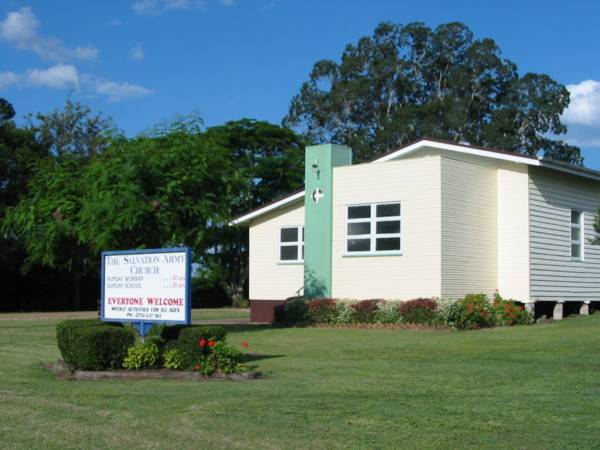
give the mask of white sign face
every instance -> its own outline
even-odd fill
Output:
[[[111,252],[103,254],[103,277],[102,281],[103,293],[103,320],[125,321],[174,322],[186,322],[188,308],[187,287],[187,278],[189,262],[187,250],[177,251],[164,251],[156,250],[156,252]]]

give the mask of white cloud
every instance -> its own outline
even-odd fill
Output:
[[[570,93],[570,105],[564,113],[562,117],[565,123],[584,125],[600,125],[600,82],[593,80],[586,80],[576,84],[571,84],[566,86]]]
[[[153,94],[153,91],[144,87],[126,82],[121,83],[109,81],[102,81],[96,87],[96,92],[107,97],[109,101],[113,102],[147,96]]]
[[[79,75],[77,69],[71,65],[59,64],[44,70],[36,69],[29,70],[25,75],[24,79],[26,83],[33,86],[37,86],[53,88],[70,88],[77,89],[79,86]]]
[[[142,46],[141,43],[137,43],[130,51],[130,58],[135,61],[140,61],[144,59],[144,51]]]
[[[179,10],[185,10],[203,8],[206,6],[206,0],[137,0],[132,4],[132,8],[135,13],[143,15],[156,15],[170,11]]]
[[[20,81],[20,76],[17,74],[13,72],[9,71],[4,71],[6,72],[0,72],[0,90],[2,90],[14,85],[18,84]]]
[[[75,67],[71,65],[58,64],[46,69],[32,69],[23,74],[15,73],[11,71],[0,72],[0,91],[14,85],[22,87],[42,87],[54,89],[73,89],[88,97],[104,97],[110,102],[115,102],[140,98],[154,94],[154,91],[142,86],[127,82],[115,82],[87,74],[80,75]]]
[[[576,84],[571,84],[566,86],[570,93],[570,104],[561,117],[563,121],[568,127],[568,131],[565,140],[571,144],[581,147],[591,147],[596,148],[600,147],[600,82],[593,80],[586,80]]]
[[[89,45],[81,47],[69,48],[65,46],[59,39],[51,36],[41,36],[38,31],[39,26],[39,22],[33,13],[30,7],[23,7],[16,11],[9,12],[4,21],[0,21],[0,39],[10,43],[22,50],[32,51],[43,58],[56,61],[63,62],[71,59],[88,60],[95,60],[98,56],[98,50],[93,46]]]
[[[105,97],[110,102],[115,102],[140,98],[154,94],[154,91],[145,87],[127,82],[117,82],[104,79],[89,75],[84,75],[82,84],[83,86],[82,91]]]

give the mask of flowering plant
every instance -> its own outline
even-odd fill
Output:
[[[496,290],[492,307],[493,312],[495,316],[495,322],[499,325],[506,326],[510,326],[518,324],[529,324],[533,322],[533,316],[529,311],[525,310],[524,306],[519,304],[513,300],[508,299],[504,300]]]
[[[198,340],[198,346],[201,350],[199,357],[193,362],[192,370],[201,372],[202,375],[209,376],[216,372],[227,374],[248,372],[252,368],[242,363],[244,354],[239,350],[228,345],[223,341],[208,340],[203,338]],[[249,342],[243,341],[242,348],[249,348]]]
[[[447,316],[447,324],[455,328],[462,329],[473,329],[490,326],[494,325],[494,315],[487,295],[483,294],[467,294],[463,299],[459,300],[448,309]]]

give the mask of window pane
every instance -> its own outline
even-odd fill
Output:
[[[376,251],[387,251],[400,250],[400,238],[377,238],[376,241]]]
[[[370,222],[360,222],[356,223],[348,223],[348,235],[356,235],[369,234],[370,232],[371,226]]]
[[[377,205],[377,209],[376,213],[377,217],[381,217],[400,216],[400,204],[398,203],[393,203],[395,204],[391,204]]]
[[[294,227],[292,228],[282,228],[281,231],[281,242],[297,242],[298,240],[298,228]]]
[[[571,247],[571,257],[576,258],[581,258],[581,245],[579,244],[572,244]]]
[[[302,242],[304,242],[304,227],[302,227]]]
[[[281,246],[280,249],[280,260],[285,261],[294,260],[298,260],[298,246]]]
[[[352,206],[348,207],[348,218],[350,219],[365,218],[370,218],[371,214],[371,208],[368,204],[364,206]]]
[[[370,251],[370,239],[348,239],[347,244],[347,248],[348,252]]]
[[[572,227],[571,230],[571,240],[577,241],[581,241],[580,240],[581,232],[580,234],[581,229],[577,227]]]
[[[571,223],[576,224],[580,224],[581,214],[581,212],[572,210],[571,213]]]
[[[376,226],[376,230],[377,234],[381,234],[400,233],[400,221],[384,221],[380,222],[377,222]]]
[[[304,260],[304,245],[302,245],[301,248],[302,258],[300,259]]]

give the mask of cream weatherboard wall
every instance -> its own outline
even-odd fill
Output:
[[[303,263],[279,263],[279,246],[280,228],[287,226],[304,226],[304,207],[301,201],[284,208],[275,210],[261,216],[251,223],[249,231],[249,299],[254,300],[282,300],[295,295],[295,291],[303,287]]]
[[[458,298],[470,293],[485,293],[492,296],[498,285],[498,258],[497,247],[498,243],[497,222],[497,161],[474,156],[442,154],[441,159],[441,280],[441,298]]]
[[[436,155],[421,158],[339,167],[334,168],[332,275],[333,288],[332,295],[337,298],[349,298],[362,299],[369,298],[405,299],[440,296],[441,274],[440,241],[441,237],[440,202],[440,157]],[[367,204],[397,201],[401,202],[401,241],[402,255],[386,256],[346,256],[346,218],[348,205]]]
[[[600,246],[590,245],[589,240],[595,236],[593,225],[600,197],[600,183],[546,169],[532,168],[529,172],[530,231],[531,299],[538,301],[600,301]],[[584,215],[584,261],[571,260],[571,209],[582,211]]]
[[[497,200],[498,248],[498,275],[497,286],[500,293],[504,298],[510,298],[525,302],[530,301],[529,266],[530,262],[529,245],[529,183],[528,166],[508,163],[504,163],[499,166],[497,173]]]

